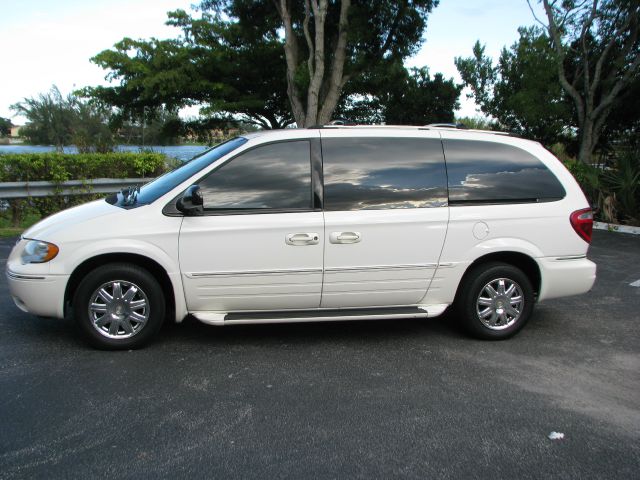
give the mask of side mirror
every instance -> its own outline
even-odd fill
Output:
[[[193,216],[202,215],[203,211],[203,198],[198,185],[191,185],[179,199],[176,204],[176,208],[186,216]]]

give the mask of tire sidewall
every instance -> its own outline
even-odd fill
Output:
[[[484,265],[473,270],[465,279],[461,294],[458,300],[458,316],[467,332],[478,338],[496,340],[510,338],[521,330],[528,321],[533,311],[534,299],[533,287],[528,277],[518,268],[508,264],[493,263],[488,265]],[[514,324],[503,330],[493,330],[484,325],[478,317],[476,306],[477,299],[486,284],[498,278],[503,278],[515,281],[522,288],[524,299],[524,307],[519,318]]]
[[[132,349],[137,348],[147,343],[159,330],[164,320],[165,314],[165,301],[162,288],[152,275],[146,270],[133,265],[113,263],[105,265],[95,269],[86,275],[75,292],[73,303],[74,316],[86,340],[93,346],[97,348],[109,350]],[[99,286],[114,280],[120,280],[130,282],[139,286],[147,297],[149,304],[149,318],[140,332],[131,337],[122,339],[114,339],[103,336],[94,327],[88,313],[88,306],[90,298]]]

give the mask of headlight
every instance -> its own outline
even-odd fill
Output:
[[[23,264],[36,263],[45,263],[55,258],[59,251],[59,249],[55,244],[37,240],[28,240],[21,254],[21,259]]]

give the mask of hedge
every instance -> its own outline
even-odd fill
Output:
[[[47,181],[59,183],[69,180],[88,180],[98,178],[123,178],[156,177],[167,170],[168,160],[163,154],[153,153],[138,153],[122,152],[101,154],[97,153],[77,154],[54,153],[0,154],[0,182],[37,181]],[[2,213],[6,216],[9,211],[11,215],[11,223],[15,226],[19,225],[27,212],[32,211],[43,217],[72,206],[97,198],[103,197],[103,194],[85,194],[79,195],[62,195],[58,194],[48,197],[36,197],[6,200]],[[90,192],[92,188],[89,185],[77,188],[79,192]]]
[[[68,180],[82,180],[100,178],[154,177],[166,171],[166,158],[163,154],[153,153],[136,153],[122,152],[101,154],[96,153],[84,154],[44,153],[0,154],[0,182],[21,181],[43,181],[62,182]]]

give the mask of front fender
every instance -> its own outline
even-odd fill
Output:
[[[56,261],[50,264],[50,274],[70,274],[81,264],[89,259],[100,255],[122,253],[141,255],[154,261],[164,268],[168,275],[179,273],[179,266],[177,262],[177,244],[175,252],[167,252],[158,246],[151,243],[139,240],[129,239],[109,239],[104,241],[92,242],[83,242],[76,245],[65,245],[64,252],[62,251]]]
[[[70,275],[84,262],[98,256],[108,254],[135,254],[152,260],[165,270],[172,286],[175,303],[175,320],[179,322],[187,315],[186,301],[178,262],[177,243],[175,252],[168,252],[156,245],[145,241],[129,239],[109,239],[102,241],[89,243],[85,242],[80,243],[74,248],[66,246],[64,256],[51,264],[51,273]]]

